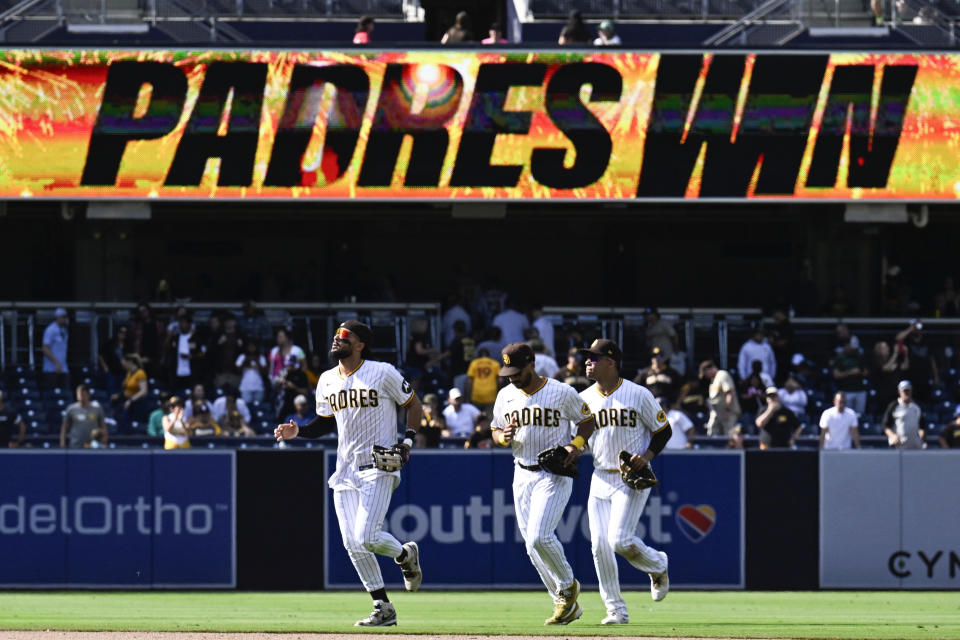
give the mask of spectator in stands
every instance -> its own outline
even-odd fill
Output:
[[[586,377],[583,362],[583,356],[577,347],[571,347],[568,352],[566,365],[556,372],[554,378],[569,385],[574,387],[578,392],[582,392],[594,383]]]
[[[675,450],[690,449],[694,446],[692,440],[694,433],[691,431],[694,427],[693,422],[688,418],[684,412],[672,408],[670,401],[667,397],[660,396],[657,400],[662,408],[666,413],[667,420],[672,428],[672,432],[670,440],[666,443],[665,448]]]
[[[558,44],[562,46],[571,46],[588,45],[591,41],[590,33],[585,23],[579,10],[571,10],[568,16],[567,22],[561,31],[558,40]]]
[[[454,334],[452,339],[448,346],[449,360],[449,373],[454,382],[455,386],[459,386],[457,378],[460,376],[465,376],[470,363],[474,358],[476,354],[476,344],[473,338],[466,333],[466,324],[461,320],[457,320],[454,324]]]
[[[203,356],[200,360],[192,359],[192,367],[198,380],[203,380],[206,384],[220,387],[213,383],[214,377],[218,371],[222,356],[220,352],[220,339],[224,334],[223,322],[221,316],[217,313],[212,313],[209,317],[206,326],[198,327],[197,332],[198,343],[202,345]]]
[[[795,413],[782,404],[778,390],[775,386],[770,386],[765,391],[766,409],[756,417],[755,424],[759,431],[760,450],[771,448],[793,448],[803,428]]]
[[[866,403],[868,393],[865,378],[867,372],[862,355],[849,341],[842,351],[834,357],[831,363],[832,376],[838,390],[845,392],[847,406],[861,416],[865,413]]]
[[[60,448],[83,448],[90,447],[95,431],[99,437],[99,445],[105,447],[108,443],[108,437],[103,408],[97,403],[91,401],[91,395],[89,387],[85,384],[79,384],[76,389],[76,402],[68,406],[65,411],[60,433]]]
[[[122,362],[126,374],[122,384],[121,393],[114,395],[111,399],[112,404],[120,406],[121,412],[117,422],[126,427],[133,421],[142,422],[146,420],[149,411],[148,400],[149,387],[147,375],[143,368],[139,354],[129,353],[123,357]]]
[[[676,402],[671,404],[677,409],[682,411],[689,417],[697,416],[697,414],[706,413],[710,411],[707,396],[709,386],[709,382],[701,376],[697,376],[687,380],[681,385]]]
[[[700,364],[699,370],[700,376],[709,385],[707,396],[710,408],[710,416],[706,425],[707,433],[712,436],[721,435],[729,435],[738,428],[738,422],[741,412],[735,385],[732,377],[727,371],[719,369],[713,360],[706,360]]]
[[[478,348],[477,352],[478,356],[468,365],[465,393],[466,398],[481,411],[490,415],[499,389],[500,362],[490,357],[490,352],[485,348]]]
[[[598,35],[593,42],[594,46],[618,46],[622,44],[621,38],[616,33],[614,23],[609,20],[603,20],[600,24],[597,31]]]
[[[530,327],[529,319],[522,313],[514,309],[512,305],[513,301],[508,299],[506,308],[493,317],[492,325],[500,328],[502,333],[502,339],[506,344],[524,341],[524,331]]]
[[[294,422],[298,427],[302,427],[310,423],[316,417],[315,413],[310,411],[309,404],[306,395],[300,394],[295,397],[293,402],[294,408],[294,412],[289,414],[284,418],[284,422]]]
[[[498,356],[502,351],[503,347],[507,344],[502,337],[503,333],[499,327],[492,326],[487,330],[486,339],[476,345],[477,354],[481,350],[485,350],[490,354],[494,354]]]
[[[738,372],[742,380],[753,374],[753,361],[761,361],[761,371],[772,380],[776,377],[777,367],[773,349],[767,341],[764,329],[758,324],[754,328],[750,338],[741,346],[738,357]]]
[[[960,448],[960,404],[954,409],[954,417],[952,421],[942,427],[938,440],[941,447],[945,449],[950,448]]]
[[[443,415],[449,437],[467,438],[473,433],[476,418],[481,412],[476,406],[464,401],[461,390],[455,387],[450,389],[448,396],[448,406],[444,408]]]
[[[431,344],[429,325],[426,318],[418,317],[412,320],[410,326],[411,334],[406,358],[405,371],[413,384],[417,387],[416,381],[432,376],[439,375],[437,370],[443,358],[448,356],[449,352],[442,352]]]
[[[4,391],[0,390],[0,447],[16,448],[22,445],[25,439],[26,429],[26,425],[19,412],[5,403]]]
[[[835,328],[835,332],[837,343],[834,349],[834,353],[840,353],[846,349],[848,345],[860,351],[861,349],[859,338],[851,332],[848,326],[844,323],[838,323]]]
[[[558,355],[556,351],[555,332],[553,324],[551,320],[544,312],[543,307],[538,305],[532,312],[531,316],[533,317],[532,327],[536,329],[545,346],[545,352],[547,355],[554,356]]]
[[[922,412],[918,404],[913,401],[911,380],[901,380],[897,387],[899,397],[887,406],[882,423],[890,447],[906,449],[920,449],[926,447],[924,440],[925,434],[922,424]]]
[[[774,352],[777,375],[773,377],[777,383],[782,383],[790,369],[791,357],[794,352],[794,330],[789,317],[783,308],[777,307],[771,312],[772,322],[767,325],[766,330],[769,343]]]
[[[470,436],[469,440],[464,443],[464,448],[483,449],[488,449],[492,448],[492,431],[489,416],[485,413],[479,413],[475,419],[474,431]]]
[[[750,374],[741,380],[739,394],[740,404],[744,412],[754,415],[766,408],[767,404],[765,394],[766,389],[774,384],[771,377],[762,371],[762,363],[758,360],[754,360],[751,364],[752,368]]]
[[[371,35],[375,27],[375,19],[369,16],[362,16],[358,22],[356,27],[352,42],[359,45],[368,45],[371,41]]]
[[[192,389],[189,397],[184,404],[184,418],[189,422],[197,413],[199,407],[207,403],[205,392],[205,386],[201,383],[197,383]]]
[[[669,361],[675,350],[678,344],[678,336],[672,323],[662,318],[661,317],[657,308],[651,308],[646,311],[644,318],[645,324],[645,335],[646,345],[651,353],[655,348],[659,348],[664,355],[665,359]]]
[[[507,43],[507,40],[503,36],[502,28],[498,22],[492,22],[488,31],[488,36],[480,42],[484,45],[490,45]]]
[[[439,397],[435,394],[429,393],[424,396],[422,408],[423,410],[420,427],[417,434],[416,445],[419,448],[435,448],[439,446],[443,433],[446,428],[442,411],[439,406]]]
[[[253,300],[248,300],[243,304],[242,311],[242,315],[238,323],[241,333],[247,338],[255,338],[260,344],[267,344],[271,338],[273,333],[268,320]]]
[[[125,375],[125,371],[121,362],[124,355],[129,350],[128,339],[128,328],[124,325],[118,325],[114,335],[104,342],[98,355],[98,362],[101,372],[105,375],[107,392],[112,395],[120,390],[121,383]]]
[[[872,362],[869,368],[871,388],[876,392],[876,400],[881,407],[886,405],[897,396],[897,385],[899,380],[904,378],[908,375],[909,365],[909,354],[907,348],[902,342],[898,342],[895,349],[891,349],[890,345],[884,341],[879,341],[874,345]]]
[[[148,424],[146,432],[149,437],[159,437],[164,435],[163,423],[163,419],[171,410],[170,400],[164,392],[161,396],[161,406],[155,409],[148,417]]]
[[[249,404],[257,404],[264,401],[266,390],[265,379],[268,369],[268,364],[266,359],[259,351],[258,341],[254,337],[245,342],[245,352],[237,358],[236,365],[241,370],[241,381],[238,388],[244,401]]]
[[[213,437],[223,435],[223,431],[219,424],[212,417],[210,406],[207,402],[195,406],[195,413],[188,423],[188,427],[192,436],[205,437]]]
[[[952,318],[960,316],[960,293],[956,288],[953,276],[949,276],[945,278],[943,291],[938,292],[934,298],[934,312],[936,317]]]
[[[926,342],[922,323],[917,320],[913,320],[910,325],[896,336],[896,342],[905,344],[909,357],[908,372],[909,378],[913,384],[913,395],[917,402],[924,402],[930,400],[930,383],[939,388],[940,381],[938,368],[932,351]]]
[[[447,30],[441,40],[441,44],[456,44],[474,41],[474,36],[471,30],[471,21],[468,13],[464,11],[460,11],[456,16],[454,25]]]
[[[233,387],[227,387],[223,389],[223,394],[214,400],[211,407],[211,414],[214,420],[225,429],[230,429],[234,427],[231,421],[233,414],[237,414],[242,420],[245,425],[249,425],[251,421],[251,413],[245,401],[240,397],[237,389]]]
[[[132,350],[140,356],[150,376],[160,376],[162,363],[162,348],[165,343],[166,331],[163,323],[155,317],[153,310],[145,301],[137,305],[136,317],[133,324],[133,339]]]
[[[286,368],[289,356],[293,355],[298,360],[298,368],[305,360],[305,353],[301,348],[293,343],[286,328],[281,328],[277,329],[275,336],[276,344],[270,351],[268,360],[269,364],[269,375],[275,387],[277,387],[279,380],[283,375]]]
[[[304,372],[308,381],[309,388],[314,389],[317,387],[320,375],[326,370],[324,356],[316,352],[312,352],[308,358]]]
[[[64,388],[69,387],[69,373],[67,359],[69,335],[67,310],[59,306],[54,312],[54,319],[44,330],[42,342],[43,361],[42,366],[43,375],[42,380],[43,385],[48,388]]]
[[[667,398],[671,403],[675,401],[682,382],[682,375],[671,367],[663,350],[659,347],[654,347],[651,353],[651,365],[639,371],[633,381],[649,389],[654,396]]]
[[[172,396],[169,400],[169,412],[163,417],[162,424],[164,435],[164,449],[167,450],[190,448],[190,431],[187,426],[186,419],[184,416],[184,401],[178,396]]]
[[[539,338],[533,338],[529,343],[535,355],[535,372],[542,377],[552,378],[559,371],[559,367],[555,359],[551,356],[546,354],[544,342]]]
[[[791,373],[787,378],[783,388],[779,389],[778,394],[782,404],[799,418],[805,415],[808,402],[808,398],[807,394],[799,380]]]
[[[245,347],[243,337],[238,329],[236,317],[232,314],[227,314],[223,320],[223,330],[211,347],[213,352],[210,356],[210,360],[213,364],[213,383],[215,387],[222,388],[230,386],[235,387],[239,386],[241,378],[237,368],[236,362],[239,356],[244,353]]]
[[[188,388],[198,380],[196,376],[195,365],[198,360],[198,353],[202,354],[203,346],[199,341],[196,334],[196,328],[189,313],[181,314],[174,329],[168,334],[166,343],[168,351],[171,355],[170,367],[171,377],[171,388],[182,389]]]
[[[845,450],[853,447],[860,448],[860,443],[857,414],[846,405],[845,392],[839,391],[834,394],[833,406],[825,410],[819,421],[820,430],[819,449],[836,450]]]
[[[277,379],[277,399],[278,409],[276,413],[278,420],[295,411],[294,400],[298,395],[306,395],[311,393],[308,384],[306,375],[300,367],[301,359],[292,353],[287,356],[287,362],[284,372]]]
[[[454,293],[447,295],[446,308],[441,319],[441,327],[443,343],[443,347],[445,348],[451,345],[454,339],[455,329],[455,324],[459,321],[463,323],[463,332],[469,334],[472,330],[472,322],[469,314],[464,307],[462,298],[459,294]]]

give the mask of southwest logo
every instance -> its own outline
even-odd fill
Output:
[[[683,534],[694,543],[698,543],[709,534],[715,524],[716,514],[713,508],[709,505],[687,505],[680,506],[676,513],[676,520],[678,527]]]

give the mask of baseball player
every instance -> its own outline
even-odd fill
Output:
[[[392,493],[400,482],[399,463],[396,470],[386,470],[375,464],[374,447],[394,448],[397,441],[396,425],[398,406],[407,408],[407,428],[403,444],[398,446],[405,463],[421,419],[421,404],[410,385],[392,364],[368,360],[374,335],[369,327],[355,320],[347,320],[337,330],[329,353],[340,363],[320,375],[316,393],[316,419],[302,427],[291,421],[275,428],[277,441],[301,437],[314,438],[338,430],[337,466],[328,483],[333,490],[334,504],[344,545],[361,581],[374,600],[374,610],[369,616],[356,622],[355,626],[392,626],[397,624],[396,612],[385,591],[383,578],[375,554],[392,557],[401,567],[405,589],[416,592],[422,581],[418,546],[414,541],[402,544],[382,528]]]
[[[572,478],[547,472],[538,465],[538,453],[544,450],[564,445],[568,452],[567,465],[575,462],[596,426],[593,416],[573,388],[559,381],[539,376],[534,370],[535,354],[527,343],[512,343],[503,348],[500,376],[509,378],[510,384],[499,391],[494,405],[492,431],[494,443],[512,447],[516,465],[512,487],[516,517],[529,557],[554,601],[554,614],[544,623],[565,625],[579,618],[583,612],[577,601],[580,585],[574,576],[555,531],[572,492]],[[577,436],[570,441],[570,422],[577,424]]]
[[[652,600],[659,601],[666,597],[670,587],[667,572],[668,560],[666,553],[648,547],[635,533],[642,512],[650,492],[650,488],[638,491],[626,486],[619,473],[619,453],[625,451],[632,454],[630,462],[635,470],[647,464],[662,451],[673,433],[665,414],[649,390],[620,376],[622,353],[617,344],[609,339],[598,339],[587,349],[582,350],[586,359],[586,375],[596,383],[579,394],[597,420],[598,428],[589,439],[594,461],[588,504],[588,514],[592,543],[592,551],[602,597],[607,613],[601,624],[626,624],[630,619],[620,588],[615,553],[620,554],[636,568],[650,575]]]

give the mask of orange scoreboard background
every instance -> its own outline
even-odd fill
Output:
[[[318,199],[801,200],[952,200],[960,197],[960,55],[861,53],[724,53],[448,51],[302,51],[52,50],[0,50],[0,198]]]

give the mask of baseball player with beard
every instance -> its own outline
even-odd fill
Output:
[[[511,343],[502,349],[503,366],[500,376],[509,378],[510,384],[499,391],[494,405],[492,430],[494,443],[512,447],[516,465],[512,487],[516,518],[529,557],[554,601],[554,614],[545,621],[546,625],[565,625],[579,618],[583,612],[577,600],[581,586],[574,576],[555,531],[572,492],[572,478],[547,472],[538,464],[538,454],[543,450],[565,445],[568,454],[565,463],[574,464],[596,426],[592,413],[573,388],[559,381],[539,376],[535,371],[535,354],[527,343]],[[577,424],[577,436],[570,441],[569,422]]]
[[[620,377],[621,350],[616,343],[607,339],[598,339],[587,349],[581,350],[586,359],[586,375],[596,383],[579,394],[597,420],[598,427],[589,440],[595,466],[588,501],[588,515],[592,541],[592,550],[602,598],[608,613],[601,624],[626,624],[630,619],[620,588],[615,553],[620,554],[636,568],[650,575],[652,600],[659,601],[668,595],[667,554],[647,546],[635,533],[642,512],[650,492],[649,488],[638,491],[627,486],[622,479],[619,468],[619,455],[622,450],[632,454],[630,462],[635,470],[647,465],[664,447],[673,432],[665,414],[648,389]]]
[[[417,591],[422,581],[418,545],[414,542],[401,543],[382,528],[392,493],[400,481],[399,467],[406,461],[421,420],[421,404],[410,385],[395,367],[387,363],[368,360],[374,335],[369,327],[355,320],[347,320],[337,330],[329,353],[340,363],[320,375],[316,393],[316,419],[301,428],[293,421],[277,426],[274,434],[278,441],[300,437],[315,438],[336,429],[338,433],[337,466],[328,483],[333,490],[334,504],[344,545],[364,587],[374,599],[374,610],[368,617],[358,621],[354,626],[392,626],[397,624],[396,612],[385,591],[383,578],[375,554],[392,557],[401,568],[405,587],[408,591]],[[374,446],[390,449],[397,446],[396,465],[375,464]],[[402,445],[397,445],[397,406],[407,408],[407,431]]]

